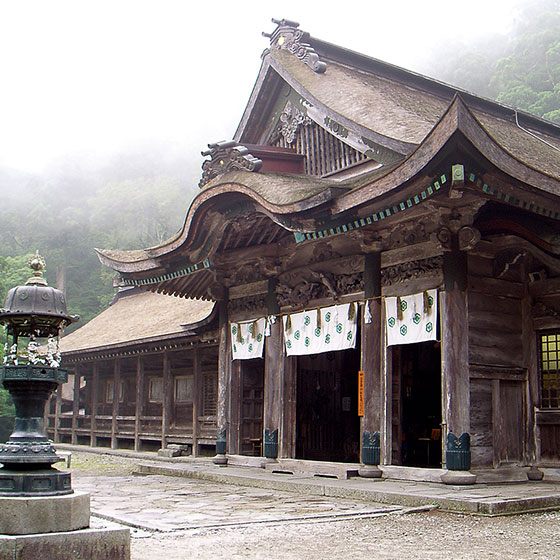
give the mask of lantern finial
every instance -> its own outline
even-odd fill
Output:
[[[43,277],[43,272],[46,267],[46,263],[44,258],[40,255],[38,250],[36,250],[35,254],[31,256],[28,260],[28,265],[33,271],[33,276],[26,281],[26,285],[42,285],[46,286],[47,284],[46,280]]]

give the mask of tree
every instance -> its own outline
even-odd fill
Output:
[[[525,2],[518,9],[516,21],[510,33],[503,36],[497,35],[480,39],[475,45],[457,44],[447,47],[447,52],[456,52],[441,63],[439,55],[436,63],[426,64],[426,72],[459,87],[518,109],[523,110],[544,118],[560,122],[560,0],[538,0]]]
[[[556,0],[528,5],[523,12],[523,16],[518,22],[515,35],[510,45],[510,54],[497,61],[490,85],[498,101],[549,119],[555,117],[560,108],[560,3]]]

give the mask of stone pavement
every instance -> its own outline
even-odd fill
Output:
[[[402,507],[367,503],[355,500],[339,499],[256,488],[226,485],[192,479],[179,479],[161,475],[143,476],[122,476],[79,477],[74,481],[73,488],[91,493],[92,514],[103,519],[148,531],[171,532],[204,528],[219,528],[264,523],[283,523],[289,521],[346,519],[370,517],[403,511]]]
[[[83,486],[85,478],[73,483],[76,489],[92,492],[93,511],[109,518],[119,519],[122,511],[141,528],[145,522],[143,515],[149,515],[154,527],[174,523],[176,528],[207,526],[229,522],[238,524],[253,520],[271,521],[276,515],[280,518],[303,517],[310,515],[375,515],[388,510],[378,504],[406,507],[436,507],[445,511],[494,516],[548,510],[560,510],[560,483],[548,481],[492,484],[476,484],[472,486],[447,486],[443,484],[386,479],[366,479],[355,477],[345,480],[297,475],[278,474],[258,467],[236,466],[218,467],[208,459],[184,457],[178,458],[159,458],[153,454],[90,448],[82,446],[57,445],[60,449],[87,451],[128,456],[137,460],[139,473],[153,476],[133,477],[114,482],[111,497],[102,487],[107,481],[90,482],[90,487]],[[172,510],[177,521],[164,520],[165,513]],[[191,511],[183,502],[198,503]],[[201,485],[203,481],[212,485]]]

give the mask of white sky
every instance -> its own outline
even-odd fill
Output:
[[[445,57],[444,39],[506,32],[512,20],[512,9],[520,0],[471,0],[465,3],[452,0],[334,1],[285,0],[281,2],[260,0],[190,2],[185,0],[0,0],[0,164],[36,172],[55,157],[75,153],[106,154],[131,144],[151,142],[180,144],[198,153],[207,143],[231,138],[248,99],[260,65],[260,55],[269,43],[260,33],[273,31],[272,17],[295,20],[313,36],[409,68],[437,45]]]

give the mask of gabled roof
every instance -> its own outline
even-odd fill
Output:
[[[407,70],[311,37],[307,35],[297,43],[298,49],[310,48],[326,66],[323,72],[318,72],[294,55],[289,39],[278,47],[278,37],[264,54],[260,73],[235,136],[238,142],[263,143],[266,133],[260,113],[270,105],[271,82],[281,80],[296,91],[308,116],[319,125],[330,130],[326,122],[341,125],[344,136],[338,133],[337,138],[363,152],[370,150],[372,144],[401,155],[401,159],[410,154],[418,147],[445,113],[457,94],[494,139],[515,157],[533,167],[560,179],[560,126],[556,124]],[[287,38],[296,31],[293,22],[278,22],[278,30]]]
[[[414,195],[410,185],[431,182],[458,161],[462,156],[475,166],[469,172],[476,180],[481,196],[492,200],[494,189],[480,181],[480,175],[491,169],[509,178],[507,190],[500,194],[500,201],[559,220],[560,216],[560,126],[514,110],[408,71],[311,38],[301,33],[293,22],[276,22],[280,25],[272,36],[271,48],[264,53],[261,70],[235,137],[237,141],[249,144],[264,144],[273,129],[287,91],[309,118],[344,142],[382,163],[381,167],[371,169],[363,165],[353,174],[318,178],[307,176],[237,170],[213,178],[196,196],[189,210],[182,231],[159,247],[133,252],[98,251],[101,261],[120,272],[128,282],[171,293],[208,297],[208,287],[214,281],[211,273],[213,253],[228,247],[222,239],[240,218],[258,214],[266,218],[268,228],[258,242],[249,230],[256,222],[246,221],[247,232],[231,247],[240,248],[279,239],[282,231],[304,236],[343,231],[371,223],[366,212],[379,212],[383,219],[410,208]]]
[[[63,357],[67,358],[76,354],[113,349],[155,341],[188,336],[202,322],[210,319],[215,303],[182,298],[177,298],[156,293],[140,291],[136,289],[117,298],[110,307],[76,330],[61,339],[60,346]]]

